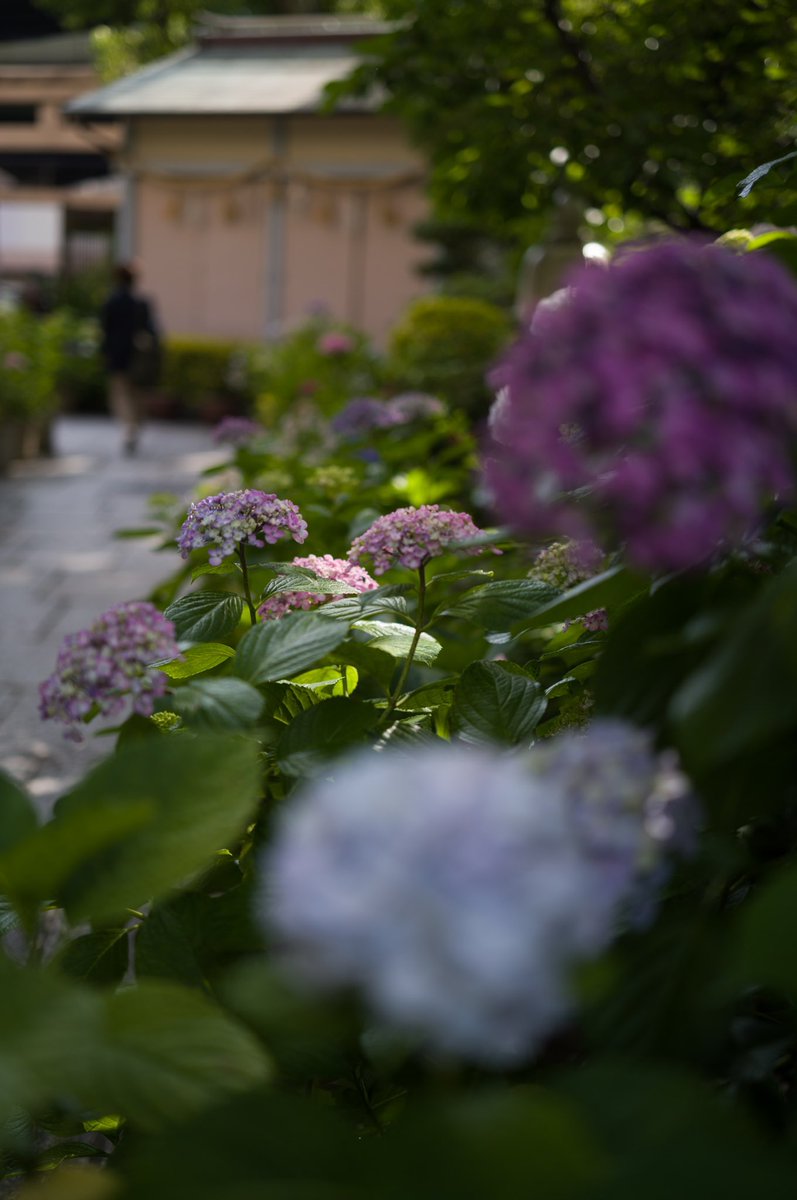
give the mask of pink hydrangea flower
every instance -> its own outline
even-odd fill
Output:
[[[26,355],[21,352],[15,351],[8,351],[4,357],[3,364],[7,370],[20,371],[27,369],[30,365],[30,361]]]
[[[79,724],[93,711],[106,716],[115,716],[123,711],[127,698],[132,698],[132,711],[145,716],[152,714],[154,700],[165,693],[169,682],[166,675],[151,666],[153,662],[177,657],[180,652],[175,639],[175,627],[152,604],[145,602],[129,602],[114,607],[103,614],[86,630],[68,635],[63,642],[57,658],[56,672],[40,685],[40,712],[43,719],[54,719],[69,726],[67,736],[80,741]]]
[[[352,593],[361,593],[378,588],[378,584],[364,569],[350,562],[327,555],[321,556],[311,555],[294,558],[290,565],[307,568],[320,578],[337,581],[346,584]],[[335,596],[316,593],[309,591],[297,591],[274,594],[265,598],[258,608],[258,615],[263,619],[274,619],[283,616],[286,612],[297,609],[307,610],[334,599]]]
[[[355,346],[354,339],[346,333],[338,331],[330,331],[321,335],[318,340],[317,347],[320,353],[329,357],[343,356],[352,352]]]
[[[381,575],[393,565],[400,565],[414,569],[419,568],[432,558],[443,553],[451,544],[480,536],[482,532],[467,513],[445,511],[438,505],[424,505],[416,508],[410,507],[398,509],[377,519],[364,533],[355,539],[348,555],[350,561],[359,563],[366,554],[373,559],[375,575]],[[468,553],[479,554],[485,547],[479,546],[468,549]]]
[[[792,457],[797,425],[797,284],[784,268],[764,253],[740,254],[682,238],[629,254],[605,270],[588,269],[573,279],[574,288],[561,308],[545,312],[537,328],[523,335],[495,374],[495,382],[506,389],[495,416],[486,478],[501,516],[525,534],[550,533],[625,545],[629,560],[648,570],[677,570],[695,565],[755,531],[765,505],[775,496],[787,501],[796,494]]]
[[[209,560],[212,565],[219,565],[224,558],[234,553],[243,544],[259,547],[275,543],[285,535],[300,543],[307,538],[307,525],[299,509],[292,501],[280,499],[276,495],[250,489],[218,494],[192,503],[178,539],[181,556],[185,559],[193,549],[209,546]]]

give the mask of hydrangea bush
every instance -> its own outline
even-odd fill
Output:
[[[584,1200],[636,1200],[640,1196],[791,1197],[796,1173],[797,979],[790,950],[797,900],[795,799],[797,535],[794,493],[797,291],[774,257],[794,257],[794,237],[747,238],[739,255],[686,241],[636,249],[580,280],[521,337],[497,371],[504,392],[482,464],[460,419],[413,400],[408,422],[346,437],[294,417],[234,446],[210,494],[173,518],[162,496],[163,546],[185,558],[150,603],[121,605],[69,640],[42,691],[42,714],[91,733],[94,717],[130,712],[104,760],[63,796],[44,823],[21,785],[0,778],[0,914],[7,939],[0,960],[0,1142],[4,1179],[23,1196],[217,1200],[218,1195],[513,1200],[520,1192]],[[351,357],[341,349],[328,356],[330,371]],[[93,1156],[106,1170],[64,1162]]]

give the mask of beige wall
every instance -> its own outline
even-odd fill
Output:
[[[141,119],[133,124],[124,163],[133,180],[134,255],[141,264],[143,281],[157,302],[165,329],[174,334],[251,338],[275,336],[305,322],[313,305],[325,304],[336,319],[353,322],[381,341],[407,302],[425,288],[414,269],[425,253],[412,238],[411,227],[425,213],[425,201],[418,181],[398,190],[366,189],[362,182],[420,170],[420,160],[408,145],[397,122],[376,116],[283,118]],[[275,166],[288,177],[286,187],[277,187],[265,177]],[[317,183],[335,178],[333,189]]]

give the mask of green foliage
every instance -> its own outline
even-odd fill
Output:
[[[171,337],[166,340],[164,347],[162,388],[190,410],[196,410],[209,398],[224,396],[237,397],[242,404],[249,394],[245,366],[242,375],[240,364],[245,363],[248,351],[242,343],[202,338]]]
[[[764,220],[786,225],[794,222],[795,188],[782,186],[786,167],[776,167],[745,200],[737,200],[737,183],[764,158],[771,160],[793,150],[797,37],[791,0],[746,0],[732,9],[716,4],[683,6],[678,0],[622,0],[609,6],[594,0],[502,0],[444,5],[435,0],[384,0],[385,15],[401,22],[393,33],[372,41],[367,61],[338,93],[380,85],[389,94],[388,108],[403,117],[432,161],[432,194],[439,218],[471,224],[478,234],[527,241],[538,233],[557,189],[565,188],[614,224],[633,212],[680,229],[721,228]]]
[[[482,413],[492,396],[485,381],[486,373],[510,337],[510,324],[505,314],[497,307],[476,299],[438,296],[420,299],[412,304],[391,336],[388,370],[393,378],[406,388],[430,392],[447,400],[455,408],[474,414]]]

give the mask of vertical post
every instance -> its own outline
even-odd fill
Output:
[[[115,249],[117,261],[123,262],[132,260],[135,256],[136,244],[136,198],[137,185],[135,176],[125,165],[129,158],[132,147],[133,131],[128,121],[125,137],[125,142],[121,156],[122,174],[124,186],[122,203],[118,211],[115,230]]]
[[[368,193],[364,191],[352,193],[347,259],[347,287],[346,310],[347,320],[357,327],[362,327],[365,317],[367,249]]]
[[[284,302],[286,255],[286,189],[281,175],[286,162],[288,142],[287,118],[276,116],[272,119],[272,157],[277,178],[272,193],[268,216],[266,280],[266,340],[274,340],[281,334],[284,320]]]

